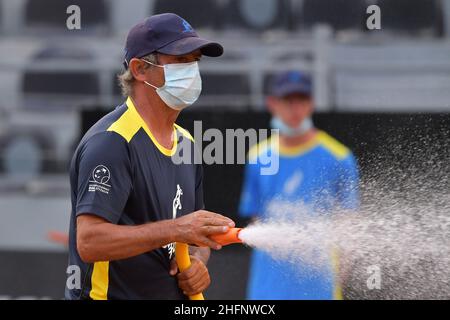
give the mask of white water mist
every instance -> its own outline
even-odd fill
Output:
[[[276,202],[269,206],[268,219],[255,222],[241,231],[240,237],[247,245],[266,252],[281,263],[307,264],[313,268],[321,268],[330,262],[330,252],[335,249],[340,255],[340,266],[345,269],[343,280],[347,298],[417,299],[450,298],[450,193],[449,184],[450,178],[449,163],[436,156],[435,150],[418,152],[417,146],[412,146],[406,153],[406,161],[396,162],[385,155],[396,156],[401,148],[392,143],[392,146],[381,159],[370,159],[372,171],[367,173],[361,184],[362,205],[356,212],[345,212],[338,210],[325,214],[311,213],[302,202],[290,203]],[[371,290],[367,285],[370,267],[379,267],[382,284],[380,290]]]

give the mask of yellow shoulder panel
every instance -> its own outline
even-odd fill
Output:
[[[318,134],[318,138],[322,146],[323,146],[335,157],[340,160],[344,159],[345,158],[350,154],[350,150],[345,146],[332,137],[326,133],[322,131],[321,130]]]
[[[111,125],[106,131],[112,131],[117,133],[123,137],[129,143],[133,137],[141,127],[140,122],[136,120],[136,116],[132,109],[128,108],[128,110],[117,120],[113,123]]]

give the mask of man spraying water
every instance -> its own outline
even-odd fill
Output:
[[[334,209],[355,210],[358,206],[358,173],[356,161],[351,151],[326,133],[315,128],[312,121],[313,105],[311,79],[304,73],[292,71],[283,73],[273,78],[270,95],[267,99],[268,108],[272,115],[271,127],[279,130],[279,144],[275,149],[268,139],[253,147],[249,152],[249,163],[246,167],[243,187],[239,211],[242,216],[264,219],[273,218],[271,212],[275,211],[280,214],[283,203],[301,203],[303,212],[310,215],[319,212],[327,213]],[[250,275],[247,294],[249,299],[337,299],[342,296],[338,279],[337,261],[330,256],[328,264],[319,269],[306,265],[294,265],[278,263],[266,253],[255,249],[252,257]],[[274,175],[260,175],[260,163],[257,159],[264,153],[279,153],[279,171]],[[298,221],[302,217],[282,217]]]

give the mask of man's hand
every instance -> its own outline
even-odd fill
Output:
[[[174,235],[175,241],[203,247],[209,247],[217,250],[221,249],[221,245],[210,239],[209,236],[215,234],[222,234],[227,232],[231,228],[235,226],[234,222],[225,216],[204,210],[200,210],[173,220],[174,224]]]
[[[205,264],[198,258],[192,255],[191,256],[191,265],[188,269],[183,272],[177,274],[178,268],[175,259],[171,260],[170,275],[177,276],[179,286],[182,290],[185,295],[190,296],[195,295],[202,292],[209,287],[211,282],[208,270]]]

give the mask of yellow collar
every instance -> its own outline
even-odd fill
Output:
[[[292,157],[298,156],[306,153],[311,150],[319,144],[320,132],[318,132],[311,140],[305,143],[301,144],[297,146],[289,147],[283,146],[279,143],[278,150],[279,148],[279,153],[281,156]]]
[[[143,128],[152,141],[155,146],[157,147],[160,152],[167,156],[171,156],[175,154],[177,147],[178,142],[176,128],[174,125],[173,138],[173,144],[172,149],[166,148],[159,143],[154,136],[150,130],[147,125],[138,112],[131,98],[132,97],[128,97],[126,103],[127,106],[130,113],[131,118],[139,124],[139,126]]]

